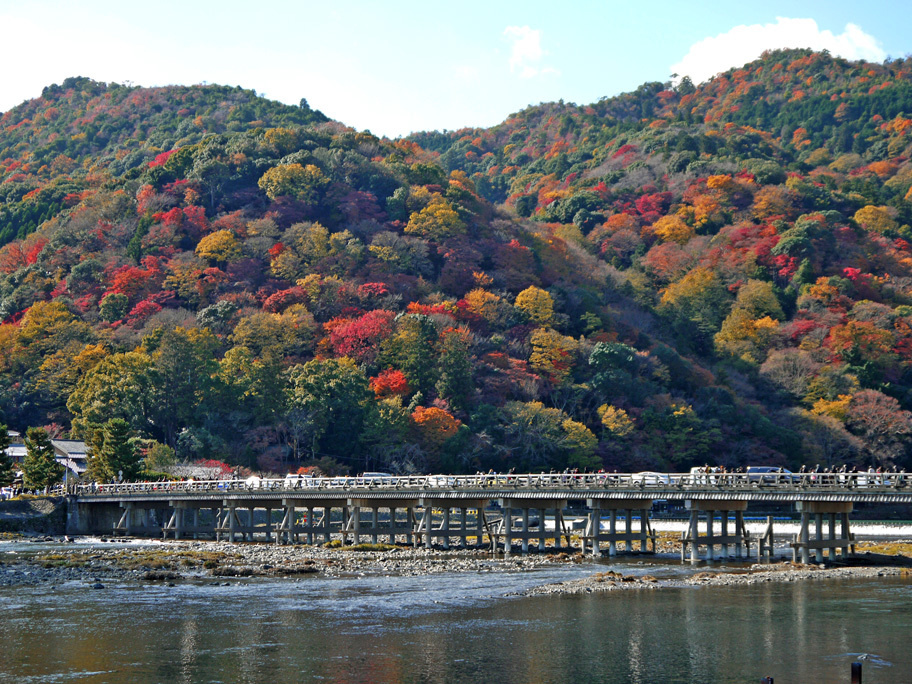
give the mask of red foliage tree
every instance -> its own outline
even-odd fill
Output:
[[[372,363],[378,353],[380,343],[392,334],[394,313],[386,310],[374,310],[358,318],[339,322],[335,326],[331,320],[326,327],[330,328],[329,337],[330,343],[335,353],[341,356],[347,356],[361,363]]]
[[[382,398],[390,396],[405,396],[411,392],[406,376],[402,371],[395,369],[387,369],[375,377],[370,379],[370,387],[378,398]]]

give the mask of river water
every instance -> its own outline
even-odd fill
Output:
[[[540,584],[583,576],[607,568],[585,565],[522,573],[485,573],[402,578],[366,577],[232,580],[228,586],[208,580],[178,582],[175,586],[130,582],[94,590],[82,582],[0,589],[0,682],[156,683],[160,682],[289,683],[302,682],[512,684],[587,683],[626,684],[741,684],[772,675],[777,684],[849,684],[850,663],[864,653],[864,684],[907,684],[912,681],[912,581],[905,579],[789,582],[743,587],[701,587],[564,596],[519,597],[510,594]],[[693,571],[674,565],[613,564],[622,573],[666,575]]]

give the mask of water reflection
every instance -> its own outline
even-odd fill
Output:
[[[0,662],[0,682],[57,682],[70,679],[82,682],[259,682],[554,683],[564,682],[730,684],[774,676],[777,682],[811,684],[848,681],[849,662],[865,653],[866,681],[890,684],[912,681],[912,658],[906,641],[912,622],[912,585],[904,579],[857,582],[772,583],[742,588],[695,588],[561,597],[509,598],[509,592],[566,575],[564,570],[550,574],[483,574],[467,576],[386,579],[238,581],[227,587],[204,582],[180,584],[176,587],[122,585],[95,592],[76,582],[54,589],[0,590],[0,604],[14,607],[0,624],[4,655]]]

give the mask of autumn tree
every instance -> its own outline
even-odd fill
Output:
[[[860,436],[865,441],[865,449],[872,463],[885,467],[901,461],[907,456],[912,428],[912,413],[902,410],[897,400],[875,390],[861,390],[853,396],[847,418],[847,425],[851,431]]]
[[[462,423],[446,410],[435,407],[426,408],[419,405],[412,414],[411,418],[421,441],[427,448],[436,451],[446,442],[456,436]]]
[[[497,295],[482,288],[475,288],[466,294],[463,301],[467,309],[483,319],[494,329],[502,329],[509,325],[514,315],[514,308],[506,301]]]
[[[370,386],[378,399],[396,396],[403,396],[407,395],[411,392],[406,376],[402,371],[395,369],[386,369],[370,380]]]
[[[853,218],[857,224],[868,230],[878,233],[884,233],[895,230],[898,225],[894,217],[895,211],[888,207],[882,206],[873,206],[869,205],[860,209],[854,214]]]
[[[258,181],[258,185],[267,195],[270,199],[274,200],[281,196],[286,196],[307,203],[315,203],[330,181],[317,166],[310,164],[304,166],[294,163],[274,167],[268,170]]]
[[[608,434],[617,439],[626,437],[632,434],[636,430],[636,425],[625,410],[612,405],[604,404],[598,408],[597,412],[603,427]]]
[[[657,236],[666,242],[674,242],[682,245],[686,243],[694,236],[695,232],[694,228],[685,223],[678,215],[668,215],[659,219],[653,225],[653,229]]]
[[[525,314],[531,322],[539,326],[551,326],[554,318],[554,302],[552,296],[545,290],[534,286],[530,286],[518,294],[513,305]]]
[[[764,359],[780,320],[786,318],[770,282],[750,279],[740,288],[731,311],[722,324],[720,330],[714,338],[717,351],[723,352],[752,363],[761,363]]]
[[[554,330],[545,328],[537,328],[530,337],[530,342],[532,350],[529,360],[531,367],[546,376],[552,383],[556,385],[566,382],[569,378],[576,361],[576,353],[580,344],[573,338],[564,336]]]
[[[329,338],[332,346],[337,355],[350,357],[359,363],[372,364],[379,353],[381,343],[393,333],[394,328],[393,321],[395,314],[390,311],[377,309],[354,319],[344,319],[330,322],[325,325],[329,330]]]
[[[202,238],[195,249],[196,255],[214,264],[222,266],[242,258],[242,247],[232,232],[228,230],[218,230]]]
[[[425,207],[417,212],[413,212],[405,229],[406,233],[422,236],[436,241],[465,234],[466,226],[450,202],[438,195]]]

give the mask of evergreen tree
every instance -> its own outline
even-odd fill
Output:
[[[137,479],[143,469],[142,458],[133,440],[129,424],[124,419],[114,418],[106,422],[103,428],[103,445],[98,456],[101,460],[105,474],[105,479],[115,479],[128,481]]]
[[[466,332],[455,329],[444,331],[438,345],[438,374],[439,378],[436,384],[437,393],[449,402],[454,410],[466,410],[470,404],[474,387],[472,375],[472,363],[470,353],[470,338]]]
[[[14,465],[11,459],[7,453],[7,450],[10,445],[10,440],[8,434],[6,425],[0,423],[0,487],[6,487],[13,483],[14,475]]]
[[[25,442],[27,454],[22,466],[24,486],[28,489],[43,489],[60,482],[64,474],[64,467],[55,460],[53,445],[47,432],[42,428],[29,428],[26,434]]]

